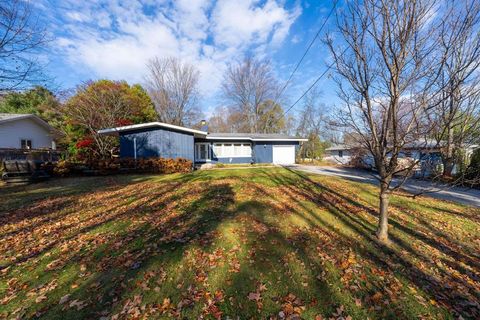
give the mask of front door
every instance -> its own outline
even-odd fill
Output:
[[[211,160],[210,153],[210,144],[208,143],[196,143],[195,146],[195,161],[198,162],[207,162]]]

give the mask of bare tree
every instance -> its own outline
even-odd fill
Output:
[[[428,152],[429,148],[435,148],[428,139],[432,131],[432,123],[428,121],[429,115],[433,108],[442,102],[439,98],[441,89],[435,87],[444,67],[446,58],[438,48],[440,40],[438,33],[439,27],[449,14],[444,10],[438,10],[443,4],[428,0],[354,0],[347,3],[344,11],[337,16],[337,24],[339,35],[334,42],[331,36],[326,41],[333,56],[339,93],[345,107],[339,118],[342,124],[354,131],[359,141],[371,156],[379,177],[379,223],[376,235],[381,242],[388,242],[388,210],[390,193],[401,186],[418,161],[413,162],[407,165],[400,159],[406,147],[414,146]],[[464,30],[456,30],[456,36],[449,40],[451,46],[462,37]],[[406,176],[398,183],[392,184],[393,177],[402,171]]]
[[[467,143],[472,143],[476,133],[480,128],[480,105],[478,101],[480,94],[480,76],[479,72],[480,62],[480,2],[472,0],[467,0],[459,3],[447,2],[445,10],[449,13],[441,24],[440,33],[439,49],[445,57],[445,63],[437,84],[440,89],[439,105],[435,110],[433,120],[437,123],[435,137],[442,146],[443,176],[451,177],[455,164],[460,164],[464,162],[461,149]]]
[[[146,88],[155,106],[160,121],[176,125],[192,125],[198,122],[201,115],[197,105],[199,93],[197,88],[199,79],[199,73],[194,66],[182,62],[176,58],[154,58],[148,62],[149,75],[146,78]]]
[[[268,60],[257,60],[251,57],[246,57],[243,61],[229,66],[224,77],[223,92],[225,99],[229,102],[230,106],[235,108],[245,116],[246,126],[251,133],[260,132],[265,131],[265,126],[261,127],[261,117],[265,104],[269,100],[278,102],[276,95],[278,92],[278,85]]]
[[[298,123],[296,131],[296,135],[304,137],[308,137],[309,141],[301,145],[300,153],[303,158],[308,157],[314,158],[319,156],[323,145],[320,138],[325,135],[325,131],[328,125],[328,120],[325,111],[325,105],[320,100],[322,94],[320,90],[313,88],[305,97],[303,107],[299,114]]]
[[[39,83],[44,81],[45,77],[41,72],[41,67],[36,56],[41,48],[46,44],[47,40],[46,31],[39,21],[37,17],[33,15],[31,6],[28,1],[18,0],[0,0],[0,92],[17,89],[23,89],[25,84]]]

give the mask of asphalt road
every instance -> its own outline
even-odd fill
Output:
[[[402,189],[413,194],[417,194],[422,193],[433,198],[455,202],[469,206],[480,207],[480,190],[460,187],[453,187],[442,184],[436,184],[426,181],[415,179],[409,179],[403,184]],[[319,166],[315,166],[293,165],[288,168],[316,174],[341,177],[353,181],[378,184],[378,181],[375,177],[375,173],[360,169],[337,167]],[[399,179],[395,179],[392,184],[398,183]]]

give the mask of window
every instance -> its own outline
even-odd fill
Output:
[[[232,157],[234,154],[232,144],[224,144],[223,147],[223,156],[226,157]]]
[[[343,157],[343,150],[339,150],[338,153],[339,157]]]
[[[209,144],[207,143],[196,143],[195,146],[195,156],[196,160],[203,160],[207,161],[210,160]]]
[[[251,157],[252,152],[250,143],[215,143],[213,146],[213,152],[217,158],[240,157]]]
[[[32,149],[32,141],[27,139],[21,139],[21,148],[24,149]]]

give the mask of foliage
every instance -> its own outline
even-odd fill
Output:
[[[479,265],[479,209],[423,197],[413,200],[400,193],[391,196],[392,244],[388,249],[372,240],[376,222],[375,208],[378,201],[376,186],[356,183],[334,177],[309,176],[282,168],[210,170],[178,175],[119,175],[104,177],[80,177],[60,179],[24,187],[0,188],[0,318],[85,319],[221,319],[441,319],[478,319]]]
[[[70,175],[73,171],[76,165],[74,162],[65,160],[61,160],[53,164],[51,168],[49,166],[48,171],[54,175],[58,176],[62,176],[62,177]]]
[[[110,158],[118,145],[118,138],[98,135],[97,131],[106,128],[145,122],[154,121],[156,117],[152,102],[147,94],[139,84],[131,86],[123,81],[100,80],[94,82],[90,82],[78,87],[76,94],[67,101],[62,110],[66,118],[65,129],[67,136],[70,152],[84,160],[89,160],[95,158]],[[91,141],[88,145],[85,141]]]
[[[477,148],[472,154],[470,160],[470,162],[467,168],[466,175],[466,180],[471,184],[476,186],[480,186],[480,148]]]
[[[314,159],[322,159],[325,149],[329,147],[329,142],[321,141],[319,136],[314,133],[315,132],[310,132],[307,137],[308,141],[303,143],[300,149],[300,157],[303,159],[307,158]]]
[[[49,172],[54,175],[64,177],[73,174],[77,175],[86,172],[91,173],[92,170],[99,174],[116,174],[120,173],[122,169],[128,169],[128,172],[151,173],[161,174],[180,173],[186,173],[191,171],[193,167],[191,161],[183,158],[172,159],[160,158],[151,158],[145,159],[141,158],[136,160],[132,158],[109,158],[105,159],[92,159],[88,162],[81,162],[73,160],[61,160],[54,164],[52,168],[49,168]]]
[[[11,92],[5,95],[0,102],[0,113],[34,114],[46,121],[55,128],[59,129],[62,127],[63,121],[60,111],[60,103],[55,95],[51,91],[44,87],[40,86],[37,86],[29,90],[22,92]]]
[[[267,100],[260,104],[258,114],[258,124],[259,132],[264,133],[280,133],[286,131],[286,121],[283,108],[279,104],[272,100]]]

